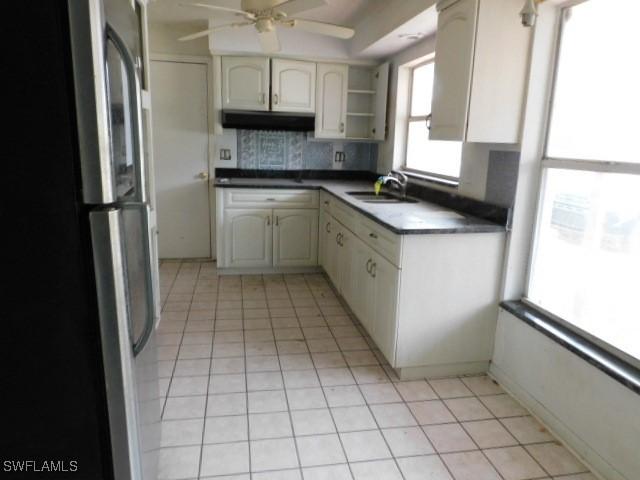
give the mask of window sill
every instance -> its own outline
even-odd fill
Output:
[[[442,178],[425,173],[421,173],[414,170],[410,170],[402,169],[401,172],[411,179],[422,181],[442,186],[453,188],[458,188],[459,184],[459,180],[451,180]]]
[[[634,392],[640,395],[640,370],[610,353],[586,338],[569,329],[536,308],[521,301],[507,301],[500,304],[502,308],[555,342],[566,348],[604,373]]]

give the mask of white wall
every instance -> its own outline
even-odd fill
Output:
[[[404,164],[405,156],[406,120],[409,114],[408,110],[410,77],[410,66],[432,58],[435,54],[435,36],[430,36],[418,43],[398,53],[388,60],[390,64],[390,74],[388,111],[388,138],[381,146],[378,161],[378,173],[384,173],[394,168],[399,168]],[[461,195],[481,200],[485,198],[486,185],[489,162],[489,154],[491,150],[519,150],[519,145],[467,143],[463,145],[459,187],[455,188],[429,183],[429,187],[458,193]]]
[[[614,380],[576,355],[523,322],[506,311],[501,310],[498,321],[494,355],[491,367],[491,374],[537,416],[580,457],[607,480],[637,480],[640,476],[640,396]]]
[[[181,37],[207,28],[207,22],[198,22],[200,23],[168,24],[161,24],[153,23],[149,25],[149,49],[152,54],[172,54],[185,55],[210,56],[207,37],[202,38],[186,42],[179,42],[177,39]]]

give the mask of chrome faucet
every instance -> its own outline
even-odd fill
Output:
[[[405,198],[406,194],[408,179],[407,175],[399,171],[395,170],[391,170],[387,175],[383,176],[379,179],[383,185],[390,183],[394,185],[398,190],[403,198]]]

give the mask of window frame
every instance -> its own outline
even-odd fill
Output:
[[[408,167],[407,162],[408,158],[408,146],[410,127],[411,123],[422,121],[426,123],[431,114],[430,112],[424,115],[412,116],[413,89],[414,75],[415,70],[429,64],[435,63],[435,56],[423,61],[409,67],[410,75],[408,88],[409,93],[408,98],[407,115],[405,123],[404,148],[404,160],[402,170],[410,176],[416,178],[428,181],[432,181],[454,187],[458,186],[460,179],[460,172],[457,177],[440,174],[432,171]]]
[[[540,171],[532,235],[527,263],[525,283],[525,290],[522,302],[536,310],[541,312],[586,340],[591,342],[622,361],[640,369],[640,359],[620,350],[613,345],[582,329],[573,323],[547,310],[530,299],[528,295],[531,290],[534,270],[533,265],[539,242],[539,232],[541,224],[547,172],[553,169],[560,169],[565,170],[640,175],[640,163],[556,157],[547,155],[551,123],[553,112],[559,68],[560,52],[562,45],[564,20],[567,10],[587,0],[569,0],[558,7],[559,12],[554,34],[553,63],[550,81],[550,89],[545,116],[545,121],[541,143]]]

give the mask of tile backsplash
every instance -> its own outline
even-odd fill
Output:
[[[378,145],[374,143],[339,141],[322,141],[309,139],[305,132],[237,130],[237,147],[238,169],[284,170],[301,170],[305,169],[324,170],[338,169],[375,171],[378,152]],[[335,163],[334,158],[337,151],[344,152],[343,162]]]

